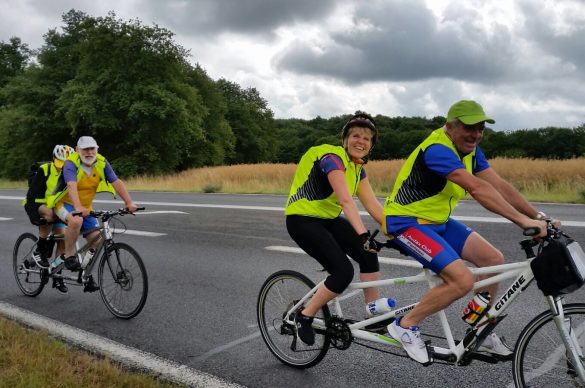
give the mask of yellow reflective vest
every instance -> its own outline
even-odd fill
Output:
[[[56,186],[59,178],[62,172],[56,168],[52,162],[48,162],[43,164],[39,166],[38,174],[42,171],[46,181],[46,189],[43,198],[35,198],[35,203],[45,204],[47,201],[47,199],[52,192]],[[27,202],[26,196],[22,201],[23,207]]]
[[[116,194],[115,190],[111,184],[106,181],[105,175],[106,159],[101,154],[97,154],[95,163],[93,167],[98,175],[100,179],[96,192],[108,192],[115,196]],[[68,188],[61,174],[57,188],[47,197],[47,206],[52,208],[68,194]],[[78,170],[77,177],[78,182],[82,178],[85,173],[81,165],[81,159],[78,153],[75,152],[70,155],[68,159],[74,163]]]
[[[311,147],[302,157],[297,167],[285,209],[285,215],[301,215],[329,219],[336,218],[341,214],[342,208],[326,176],[322,171],[319,165],[320,160],[327,154],[335,154],[340,158],[345,168],[345,176],[349,191],[352,196],[356,194],[360,181],[360,177],[363,166],[350,160],[349,156],[343,147],[325,144],[319,146]]]
[[[475,150],[467,155],[461,156],[443,128],[439,128],[431,133],[410,155],[402,167],[396,179],[392,194],[385,200],[384,214],[394,216],[410,216],[435,223],[446,223],[458,201],[467,193],[462,187],[429,170],[424,162],[424,151],[433,144],[441,144],[452,150],[461,160],[468,172],[473,173],[473,168],[475,164]]]

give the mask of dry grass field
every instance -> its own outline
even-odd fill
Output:
[[[288,194],[289,189],[296,166],[292,164],[254,164],[199,168],[164,177],[152,177],[146,176],[129,179],[125,181],[131,190],[146,190],[192,192],[260,193]],[[585,203],[585,158],[562,160],[542,160],[497,158],[489,161],[493,168],[522,192],[529,200],[538,201],[576,203]],[[372,161],[366,165],[366,171],[377,195],[384,196],[389,194],[397,174],[404,160],[391,160],[389,161]]]

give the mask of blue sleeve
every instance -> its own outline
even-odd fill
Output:
[[[69,160],[66,160],[62,169],[62,173],[65,181],[67,183],[72,181],[77,182],[77,172],[78,172],[77,168],[73,162]]]
[[[473,171],[474,175],[475,174],[484,170],[490,167],[490,166],[482,150],[477,145],[476,150],[476,154],[475,167]]]
[[[457,155],[449,148],[441,144],[434,144],[425,149],[424,158],[425,163],[430,170],[442,177],[445,177],[455,170],[461,168],[465,169],[464,165]]]
[[[327,154],[321,159],[319,164],[322,172],[326,174],[334,170],[339,170],[345,172],[345,167],[341,159],[337,155],[333,154]]]
[[[107,160],[106,159],[105,174],[106,181],[112,183],[119,179],[118,178],[113,169]]]

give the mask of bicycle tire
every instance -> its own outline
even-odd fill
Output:
[[[296,338],[296,330],[293,325],[284,322],[286,312],[316,285],[304,275],[294,271],[284,270],[275,273],[268,277],[261,288],[257,302],[257,317],[261,335],[268,348],[277,359],[286,365],[301,369],[309,368],[316,365],[324,358],[331,344],[331,337],[322,330],[316,330],[315,344],[311,346],[306,345]],[[326,304],[316,316],[324,319],[332,317]],[[293,341],[296,346],[292,349]]]
[[[585,387],[585,382],[580,382],[575,373],[570,373],[571,364],[566,354],[565,346],[559,334],[550,311],[545,311],[533,319],[522,331],[516,344],[513,361],[513,376],[516,387],[553,387],[557,388],[568,387]],[[580,303],[564,305],[564,311],[565,317],[570,319],[571,327],[581,349],[581,354],[585,354],[585,303]],[[581,356],[581,363],[585,366],[585,360]]]
[[[38,237],[31,233],[25,233],[18,237],[13,249],[13,272],[18,286],[25,296],[35,297],[41,293],[48,279],[48,275],[46,269],[40,269],[35,263],[32,257],[32,254],[36,246]],[[25,263],[30,266],[29,271],[25,271]]]
[[[98,280],[101,298],[108,309],[115,317],[123,319],[129,319],[133,318],[139,314],[145,305],[148,293],[148,279],[146,269],[140,256],[135,249],[124,243],[115,243],[108,247],[101,258],[98,269]]]

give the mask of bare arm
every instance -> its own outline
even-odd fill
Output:
[[[121,179],[117,179],[117,180],[111,183],[114,188],[123,200],[127,209],[131,212],[135,212],[136,211],[138,207],[133,201],[128,191],[127,190],[125,185]]]
[[[542,237],[546,236],[546,222],[533,219],[519,211],[507,201],[503,198],[499,191],[487,181],[474,176],[462,168],[454,171],[447,175],[447,179],[455,183],[463,188],[485,208],[506,218],[514,223],[523,229],[534,227],[540,229],[540,233],[537,237]]]
[[[344,172],[340,170],[334,170],[329,172],[327,176],[329,182],[345,215],[358,235],[368,232],[363,223],[359,214],[358,208],[349,192]]]
[[[519,212],[533,219],[537,219],[538,215],[538,210],[531,205],[517,189],[508,182],[499,176],[496,171],[491,168],[489,168],[476,174],[476,176],[491,184],[501,195],[501,196]]]
[[[382,225],[383,219],[383,210],[382,206],[376,197],[371,186],[367,177],[361,180],[357,192],[358,197],[366,210],[376,221],[378,224]]]

